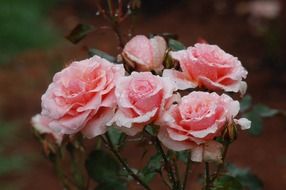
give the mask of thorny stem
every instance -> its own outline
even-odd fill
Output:
[[[168,180],[166,180],[161,170],[160,171],[159,173],[162,179],[164,184],[170,189],[172,189],[172,187]]]
[[[167,156],[164,151],[158,138],[159,137],[156,137],[151,134],[146,130],[145,131],[146,133],[151,136],[151,138],[155,145],[157,150],[159,151],[163,158],[165,167],[166,167],[166,171],[167,171],[170,178],[170,180],[173,186],[173,190],[176,190],[177,188],[177,184],[174,174],[174,170],[173,172],[172,166],[167,157]]]
[[[77,148],[73,145],[69,145],[71,146],[69,151],[71,159],[72,167],[72,171],[74,180],[76,185],[79,190],[85,190],[87,184],[85,183],[83,174],[79,165],[79,158],[77,156],[79,152],[76,152]]]
[[[69,190],[70,190],[70,186],[68,180],[65,175],[61,167],[60,160],[59,156],[57,154],[55,160],[53,163],[56,170],[56,172],[64,188],[64,189]]]
[[[108,1],[108,5],[111,18],[112,17],[114,17],[114,10],[112,0],[106,0]]]
[[[120,18],[122,15],[123,1],[124,0],[118,0],[118,17]]]
[[[173,163],[175,171],[176,177],[176,182],[177,186],[176,184],[177,188],[181,189],[180,175],[179,172],[178,166],[175,158],[173,158]]]
[[[119,46],[122,50],[124,47],[124,43],[125,45],[123,38],[119,25],[120,24],[116,21],[110,21],[112,22],[111,24],[114,32],[117,37],[119,44]]]
[[[206,177],[205,175],[206,179],[205,190],[210,190],[211,184],[212,180],[211,182],[210,172],[209,163],[207,162],[205,162],[205,173]]]
[[[137,181],[142,187],[147,190],[151,190],[149,186],[143,181],[140,178],[140,177],[135,174],[128,165],[123,159],[120,155],[118,151],[115,148],[108,134],[107,133],[104,135],[106,139],[106,141],[102,135],[102,139],[109,148],[111,151],[119,161],[129,174],[129,175],[133,177],[133,179]]]
[[[110,15],[107,15],[105,10],[102,7],[99,1],[96,1],[96,5],[98,10],[103,17],[108,21],[115,34],[117,38],[119,43],[119,46],[122,50],[123,48],[125,43],[124,42],[122,34],[120,29],[119,22],[120,17],[116,17],[114,16],[113,5],[111,0],[108,0],[108,4],[109,10]],[[121,6],[123,6],[122,4]]]
[[[189,175],[189,171],[191,167],[191,161],[190,156],[191,158],[191,153],[189,150],[188,154],[187,159],[186,169],[183,183],[183,187],[182,190],[185,190],[187,186],[188,177]]]

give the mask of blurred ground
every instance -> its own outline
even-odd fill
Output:
[[[179,39],[187,45],[192,45],[200,38],[206,39],[209,43],[218,45],[225,50],[238,57],[249,72],[247,80],[249,87],[248,93],[252,95],[255,102],[263,103],[275,108],[286,110],[285,96],[286,92],[286,57],[285,53],[286,45],[286,15],[283,6],[279,16],[275,19],[265,20],[255,19],[248,14],[239,15],[236,10],[237,4],[221,0],[183,1],[174,2],[170,1],[156,3],[150,0],[143,1],[143,12],[137,15],[135,29],[135,34],[142,34],[172,32],[179,35]],[[40,111],[40,98],[50,82],[53,74],[71,61],[86,58],[87,54],[84,47],[94,47],[114,54],[118,53],[115,47],[117,42],[111,31],[95,33],[85,39],[76,46],[63,39],[52,48],[48,50],[37,49],[26,51],[15,56],[7,63],[0,66],[0,111],[1,127],[5,125],[9,132],[5,133],[1,131],[6,147],[3,155],[17,155],[21,157],[22,161],[14,161],[22,166],[13,171],[0,174],[0,189],[47,190],[56,190],[61,189],[50,163],[41,156],[41,148],[34,138],[31,133],[30,118]],[[239,134],[239,138],[231,148],[227,159],[231,162],[243,167],[249,168],[263,180],[266,190],[284,190],[286,186],[286,144],[285,139],[286,135],[285,118],[276,117],[266,121],[263,134],[255,138],[243,132]],[[75,1],[61,1],[49,12],[49,16],[59,31],[62,38],[79,22],[94,23],[97,27],[105,23],[97,14],[92,1]],[[137,151],[136,147],[129,147],[132,151],[125,150],[124,154],[131,160],[131,165],[136,165],[141,162],[135,159]],[[165,189],[160,185],[154,183],[157,189]],[[13,163],[9,162],[4,164],[0,168]]]

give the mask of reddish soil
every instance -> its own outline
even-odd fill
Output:
[[[60,186],[50,163],[41,156],[41,147],[32,136],[29,122],[31,117],[40,111],[40,98],[50,82],[52,74],[61,68],[72,60],[79,60],[87,56],[83,46],[94,47],[115,54],[116,39],[111,32],[98,32],[88,37],[76,46],[63,40],[57,47],[48,52],[38,51],[31,51],[18,56],[10,65],[0,67],[0,84],[1,88],[0,103],[2,117],[8,121],[16,121],[20,123],[20,132],[16,134],[18,139],[12,149],[24,155],[38,155],[30,168],[19,174],[1,177],[0,182],[11,180],[11,184],[16,180],[23,190],[61,190]],[[252,96],[255,102],[263,103],[276,108],[286,110],[285,96],[286,92],[286,70],[276,68],[262,63],[262,58],[265,52],[263,38],[254,34],[245,17],[239,17],[232,13],[218,14],[212,11],[205,16],[196,11],[196,7],[179,6],[175,9],[170,9],[159,14],[151,16],[147,14],[139,15],[136,26],[135,33],[141,34],[171,32],[178,34],[182,42],[189,45],[194,44],[199,37],[204,37],[209,43],[217,44],[228,52],[237,55],[249,72],[247,81],[249,86],[248,91]],[[227,160],[239,166],[249,168],[263,180],[266,190],[286,190],[286,146],[285,139],[286,135],[285,118],[275,117],[266,121],[262,136],[254,137],[244,132],[240,132],[238,140],[231,147]],[[99,26],[105,22],[99,18],[80,19],[71,5],[60,8],[52,14],[55,22],[64,35],[68,33],[76,23],[82,20],[92,22]],[[124,155],[129,158],[131,165],[137,165],[141,162],[135,157],[141,151],[136,147],[132,146],[124,151]],[[161,184],[156,182],[152,183],[156,189],[166,189]],[[140,189],[137,185],[129,189]],[[198,189],[197,186],[191,189]]]

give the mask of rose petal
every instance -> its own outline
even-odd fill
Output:
[[[215,141],[208,141],[208,142],[204,144],[204,146],[203,157],[204,161],[208,162],[212,161],[214,162],[221,163],[222,161],[222,156],[223,146],[222,144]]]
[[[52,130],[48,127],[48,125],[50,121],[49,119],[39,114],[38,114],[34,116],[33,116],[31,120],[32,125],[36,131],[37,130],[40,134],[52,134],[55,139],[57,143],[57,144],[61,144],[61,143],[63,139],[63,135],[59,133],[57,133]]]
[[[177,88],[177,89],[182,90],[188,89],[189,88],[193,88],[197,87],[197,84],[189,80],[191,79],[187,78],[185,74],[181,72],[171,69],[165,69],[163,72],[163,77],[167,77],[172,81],[174,82]]]
[[[238,119],[234,119],[234,122],[239,125],[240,125],[241,129],[244,130],[249,129],[251,126],[251,121],[245,118],[239,118],[241,119],[236,120]]]
[[[188,150],[194,147],[195,145],[193,143],[185,141],[175,141],[170,138],[167,131],[165,127],[161,126],[159,131],[158,136],[159,140],[168,148],[175,151],[179,151]]]
[[[110,108],[101,108],[101,112],[96,114],[93,118],[95,119],[90,120],[86,126],[81,130],[82,134],[88,138],[93,138],[100,135],[104,134],[107,130],[107,128],[106,124],[111,120],[114,115],[114,109]]]

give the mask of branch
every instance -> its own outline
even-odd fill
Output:
[[[188,153],[187,162],[185,174],[183,184],[183,189],[181,190],[185,190],[187,186],[188,177],[189,175],[189,171],[191,167],[191,158],[190,160],[191,155],[190,150]]]
[[[102,139],[108,146],[111,151],[119,161],[129,174],[129,175],[133,177],[133,179],[137,181],[142,187],[147,190],[151,190],[149,186],[143,181],[141,180],[139,176],[136,175],[128,165],[123,159],[120,155],[118,151],[115,148],[108,134],[106,132],[105,136],[107,140],[107,142],[103,137],[102,135]]]

